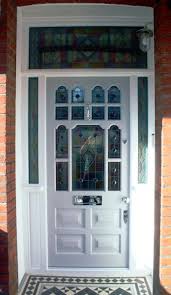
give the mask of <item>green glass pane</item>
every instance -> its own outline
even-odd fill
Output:
[[[61,86],[56,90],[56,103],[68,103],[68,90],[65,88],[67,87]]]
[[[108,157],[111,158],[120,158],[121,154],[121,130],[116,126],[111,126],[109,130],[108,131]]]
[[[65,126],[59,126],[56,131],[56,158],[68,158],[68,131]]]
[[[68,120],[68,107],[56,107],[56,120]]]
[[[76,106],[78,107],[72,107],[72,120],[84,120],[84,107]]]
[[[104,190],[104,130],[100,126],[96,125],[79,125],[74,128],[72,132],[72,189],[75,190],[84,190],[82,191],[89,190],[87,191],[94,190]]]
[[[92,107],[92,119],[95,120],[104,120],[105,116],[105,108],[103,107]]]
[[[121,166],[120,162],[111,162],[113,163],[108,163],[108,190],[111,191],[120,191],[121,183],[121,169],[120,165]]]
[[[38,157],[38,78],[29,78],[28,83],[28,144],[29,164],[29,183],[32,184],[38,184],[39,182],[39,178]]]
[[[105,102],[105,98],[104,89],[100,86],[96,86],[92,91],[92,103],[103,103]]]
[[[138,80],[138,183],[147,183],[148,163],[148,81],[147,77],[139,77]]]
[[[67,191],[68,189],[68,163],[64,162],[57,162],[56,165],[56,190],[59,191]]]

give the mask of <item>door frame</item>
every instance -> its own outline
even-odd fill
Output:
[[[91,269],[91,275],[130,275],[147,274],[152,273],[152,268],[148,267],[142,269],[143,262],[141,259],[141,249],[138,250],[139,244],[143,242],[141,231],[143,224],[141,219],[140,229],[136,228],[135,224],[138,212],[146,210],[146,202],[139,202],[140,198],[145,198],[144,196],[150,195],[151,224],[147,234],[149,238],[151,233],[151,255],[153,255],[153,240],[154,226],[153,222],[154,210],[154,127],[155,118],[154,95],[154,52],[153,43],[148,55],[148,68],[143,70],[127,69],[91,69],[79,70],[75,69],[63,70],[28,70],[28,31],[30,26],[89,25],[101,25],[101,24],[113,26],[143,26],[148,23],[153,23],[153,8],[118,5],[90,4],[49,4],[45,5],[35,5],[18,8],[17,17],[17,63],[16,110],[16,185],[17,207],[17,234],[19,283],[26,272],[37,273],[70,274],[82,271],[82,275],[90,275],[90,269],[49,269],[47,260],[48,254],[47,243],[47,193],[46,162],[46,77],[130,77],[130,153],[131,157],[130,166],[130,195],[131,201],[130,205],[129,246],[129,269]],[[39,77],[39,93],[38,97],[39,113],[39,132],[38,136],[39,142],[39,168],[43,165],[43,169],[39,169],[39,185],[28,184],[28,122],[26,114],[28,114],[27,99],[28,101],[28,77]],[[148,77],[149,81],[149,86],[148,93],[149,97],[148,108],[149,127],[148,136],[149,149],[148,162],[148,179],[150,179],[150,184],[146,185],[137,183],[138,169],[138,88],[137,81],[138,77]],[[97,15],[94,19],[94,11]],[[144,244],[142,244],[142,251],[144,248]]]

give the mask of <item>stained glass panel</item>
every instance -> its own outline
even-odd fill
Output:
[[[79,107],[81,106],[75,107],[77,106],[73,107],[72,108],[72,120],[84,120],[84,107]]]
[[[41,69],[72,68],[147,68],[147,53],[143,52],[139,49],[139,41],[136,33],[141,27],[91,27],[87,26],[85,27],[41,27],[30,28],[29,33],[29,69]]]
[[[56,90],[56,103],[68,103],[68,90],[65,88],[67,87],[61,86]]]
[[[120,162],[111,162],[113,163],[108,163],[108,190],[111,191],[120,191],[121,185],[121,169],[120,165],[121,166]]]
[[[56,165],[56,190],[59,191],[68,190],[68,163],[64,162],[57,162]]]
[[[120,91],[118,87],[114,86],[112,86],[108,91],[108,102],[111,103],[120,103]]]
[[[105,99],[104,94],[104,89],[100,86],[96,86],[92,91],[92,103],[104,103]]]
[[[139,77],[138,80],[138,182],[141,183],[147,183],[148,163],[148,112],[148,81],[147,77]]]
[[[82,89],[78,87],[77,87],[73,90],[72,91],[72,103],[83,103],[84,101],[84,93],[83,89]]]
[[[29,163],[29,183],[32,184],[38,184],[39,182],[39,178],[38,157],[38,78],[34,77],[35,78],[29,78],[28,83],[28,112],[28,143]]]
[[[108,107],[108,120],[120,120],[121,119],[120,112],[120,107]]]
[[[78,125],[72,132],[72,190],[104,190],[104,130],[100,126],[96,125]]]
[[[104,107],[92,107],[92,119],[95,120],[104,120],[105,114],[104,116],[104,111],[105,111]]]
[[[63,125],[59,126],[57,130],[56,131],[56,158],[68,158],[68,131],[65,126],[61,126]]]
[[[121,156],[121,133],[120,129],[116,126],[111,126],[109,130],[108,131],[108,157],[111,158],[120,158]]]
[[[56,120],[68,120],[68,107],[56,107]]]

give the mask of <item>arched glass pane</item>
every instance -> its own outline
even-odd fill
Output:
[[[56,103],[68,103],[68,90],[65,88],[67,87],[61,86],[56,90]]]
[[[121,132],[119,128],[117,126],[113,125],[113,127],[112,125],[108,131],[108,157],[111,158],[120,158],[121,154]]]
[[[118,87],[114,86],[112,86],[108,91],[108,103],[120,103],[120,91]]]
[[[83,103],[84,101],[84,93],[83,89],[82,89],[78,87],[76,87],[76,88],[72,90],[72,103]]]
[[[59,126],[57,130],[56,131],[56,158],[68,158],[68,131],[65,126]]]
[[[72,132],[72,190],[104,190],[104,130],[100,126],[96,125],[79,125],[74,128]]]
[[[96,86],[92,91],[92,103],[104,103],[104,89],[100,86]]]

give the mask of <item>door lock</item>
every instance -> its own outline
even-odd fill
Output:
[[[130,202],[130,198],[128,197],[124,197],[126,196],[122,197],[122,202],[126,203],[124,204],[129,204]]]

